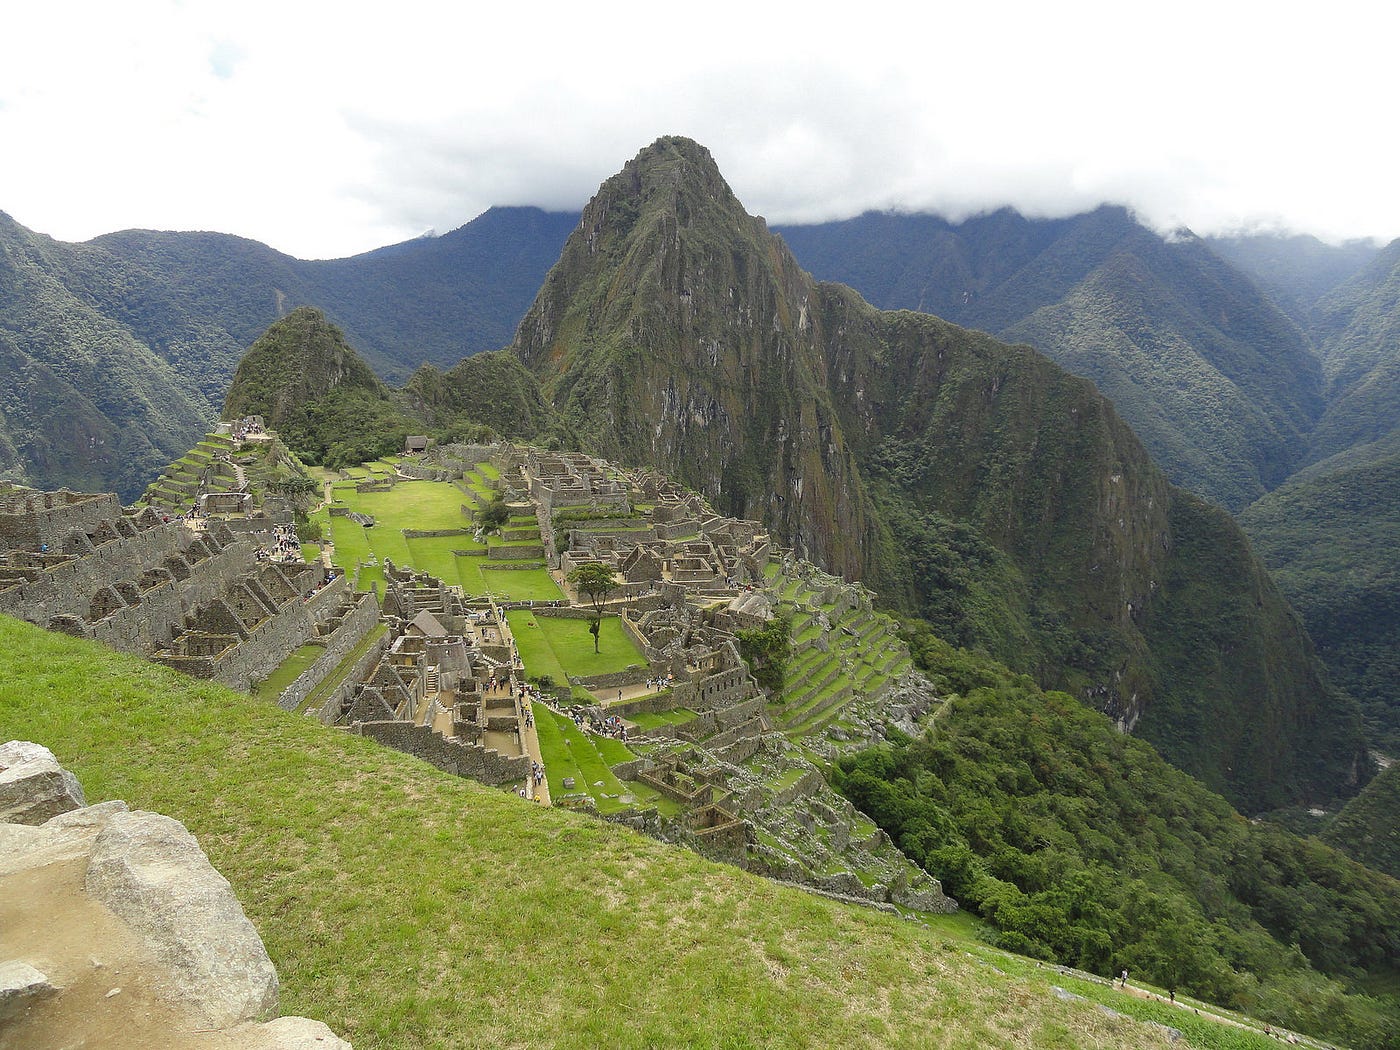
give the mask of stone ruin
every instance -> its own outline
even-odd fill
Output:
[[[497,611],[488,603],[469,604],[460,594],[432,576],[386,563],[383,620],[388,629],[380,646],[344,680],[319,711],[322,721],[422,758],[438,768],[494,786],[529,780],[531,758],[525,752],[523,737],[528,708],[510,684],[488,691],[490,679],[509,684],[516,664]]]
[[[122,508],[114,495],[43,492],[0,482],[0,613],[161,662],[196,676],[244,689],[268,676],[292,652],[306,643],[342,644],[353,636],[356,643],[374,623],[373,595],[355,595],[341,576],[329,580],[325,568],[300,562],[272,563],[258,559],[259,534],[249,531],[237,533],[224,522],[161,513],[152,508]]]
[[[0,1024],[8,1046],[27,1046],[60,1032],[65,1045],[104,1045],[115,1031],[144,1045],[291,1050],[313,1045],[331,1050],[352,1050],[323,1023],[299,1017],[277,1017],[279,979],[258,935],[224,878],[214,869],[192,835],[179,822],[159,814],[129,810],[123,801],[87,805],[79,782],[41,745],[13,740],[0,746],[0,899],[25,911],[27,923],[0,923]],[[24,934],[41,921],[50,930],[61,924],[76,933],[37,940]]]

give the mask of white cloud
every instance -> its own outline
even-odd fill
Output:
[[[1295,16],[1277,4],[1184,2],[1154,11],[1107,3],[965,5],[913,14],[882,1],[858,6],[536,4],[510,11],[408,1],[391,6],[323,3],[212,5],[153,0],[136,4],[39,5],[7,17],[5,62],[0,63],[0,206],[30,227],[72,240],[127,226],[216,229],[251,236],[303,257],[345,254],[464,222],[494,203],[579,208],[600,182],[658,134],[687,134],[708,145],[745,206],[775,222],[844,217],[868,208],[933,209],[956,216],[1009,204],[1035,215],[1070,214],[1109,199],[1166,228],[1185,223],[1200,232],[1263,222],[1334,237],[1400,235],[1400,198],[1392,191],[1397,146],[1389,131],[1389,49],[1395,15],[1349,0]]]

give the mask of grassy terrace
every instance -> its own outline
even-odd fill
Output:
[[[601,739],[579,729],[569,717],[557,714],[543,705],[535,705],[536,727],[547,776],[551,798],[557,800],[570,793],[586,793],[593,797],[600,812],[606,813],[628,808],[617,799],[630,790],[611,773],[610,766],[636,757],[618,741]],[[572,789],[563,786],[564,777],[572,777],[576,783]],[[612,745],[605,754],[601,745]]]
[[[603,619],[599,641],[600,652],[595,655],[588,620],[536,616],[527,609],[509,610],[507,617],[522,661],[529,676],[548,676],[561,685],[567,681],[566,671],[576,676],[588,676],[619,671],[633,664],[645,663],[645,657],[635,646],[616,618]]]
[[[348,653],[307,697],[297,710],[303,712],[319,707],[325,703],[350,672],[354,665],[387,631],[387,626],[380,622],[370,631],[352,651]]]
[[[313,664],[326,650],[324,646],[307,644],[302,646],[289,655],[279,667],[265,680],[256,686],[253,694],[262,699],[275,702],[281,694],[299,675]]]
[[[353,481],[333,484],[333,497],[349,509],[374,516],[376,524],[367,529],[344,517],[332,517],[324,509],[316,515],[336,545],[335,563],[352,573],[356,565],[374,558],[375,564],[361,567],[356,585],[363,589],[383,580],[382,566],[385,559],[431,573],[451,585],[460,585],[470,597],[494,596],[512,600],[554,600],[563,596],[541,562],[529,568],[497,569],[484,558],[488,547],[538,546],[538,539],[505,543],[493,536],[484,545],[473,540],[473,524],[460,510],[472,498],[452,484],[408,480],[383,493],[356,493]],[[457,535],[405,538],[404,529],[420,531],[460,530]],[[536,524],[533,516],[522,516],[519,525],[525,529]],[[383,470],[388,465],[376,462],[367,466]]]
[[[679,725],[684,724],[698,717],[698,713],[687,708],[677,708],[669,711],[659,712],[638,712],[627,719],[642,729],[649,729],[664,725]]]

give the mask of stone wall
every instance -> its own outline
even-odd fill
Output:
[[[343,705],[350,700],[358,686],[367,679],[373,670],[383,659],[391,644],[390,636],[386,634],[369,647],[354,663],[341,682],[330,694],[317,712],[317,716],[323,725],[333,725],[340,718]]]
[[[55,550],[70,531],[88,532],[103,520],[109,520],[121,515],[120,503],[114,494],[81,494],[63,490],[47,492],[12,487],[0,494],[0,548],[15,548],[37,551],[43,543]]]
[[[378,623],[379,615],[378,603],[372,594],[366,593],[360,596],[351,612],[326,640],[326,650],[283,691],[278,700],[279,706],[288,711],[296,710],[305,700]]]
[[[415,756],[443,771],[477,780],[490,785],[498,785],[526,779],[530,772],[529,756],[503,756],[497,750],[476,745],[459,743],[444,737],[431,728],[398,721],[356,723],[350,727],[352,732],[372,739],[381,744]]]
[[[641,684],[654,673],[648,664],[639,664],[617,672],[588,676],[569,676],[570,684],[578,685],[593,691],[615,689],[627,686]]]

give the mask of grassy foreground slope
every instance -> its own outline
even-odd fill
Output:
[[[43,741],[82,780],[90,802],[114,797],[185,821],[238,894],[282,974],[282,1011],[320,1017],[362,1049],[467,1046],[700,1046],[1141,1047],[1169,1045],[1165,1031],[1055,994],[1046,976],[988,967],[946,936],[891,917],[818,899],[585,817],[532,807],[511,795],[438,773],[424,764],[216,686],[0,617],[0,737]],[[1195,1046],[1266,1046],[1262,1037],[1170,1011]],[[1148,1016],[1167,1007],[1122,997],[1114,1006]]]

